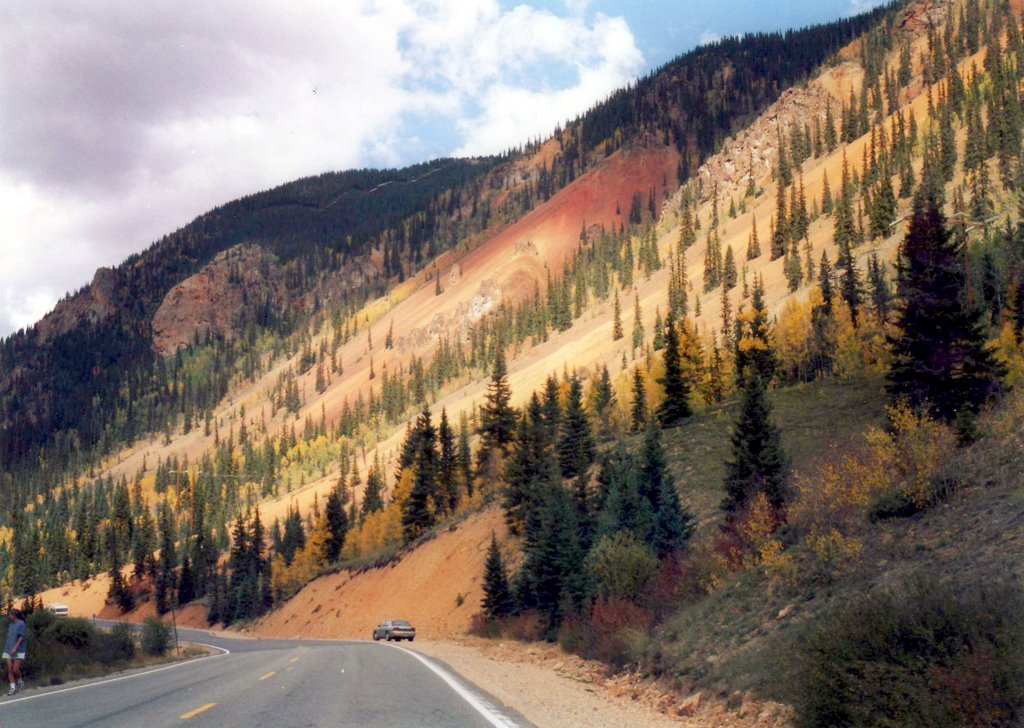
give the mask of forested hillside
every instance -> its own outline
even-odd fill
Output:
[[[118,266],[108,278],[107,298],[116,302],[110,314],[97,321],[62,321],[52,337],[33,329],[7,338],[0,349],[0,377],[9,384],[0,402],[0,456],[13,465],[37,460],[40,447],[49,445],[48,460],[58,468],[80,469],[86,461],[172,421],[176,409],[160,392],[161,371],[149,347],[151,317],[171,287],[198,270],[220,252],[241,243],[262,245],[288,266],[289,290],[297,297],[374,253],[378,274],[331,304],[347,314],[444,251],[497,224],[513,220],[573,180],[602,158],[646,130],[685,150],[680,179],[737,127],[886,12],[880,11],[804,31],[744,37],[693,51],[601,105],[556,134],[559,150],[549,159],[533,159],[536,143],[500,159],[439,160],[396,171],[338,172],[302,180],[219,207]],[[281,301],[261,307],[254,304],[248,324],[286,336],[299,325],[302,311],[281,315]],[[150,400],[146,418],[119,416],[130,404]],[[239,357],[229,349],[218,356],[229,373]],[[224,390],[215,388],[201,397],[206,403],[218,401]]]
[[[567,649],[717,694],[744,687],[795,706],[803,723],[872,725],[891,703],[855,715],[843,708],[842,691],[879,689],[851,678],[843,659],[889,663],[907,692],[897,697],[936,724],[962,723],[972,694],[997,725],[1019,717],[1021,675],[1004,618],[1017,596],[995,576],[1011,553],[987,527],[968,537],[949,513],[977,514],[990,487],[1015,508],[1014,486],[993,452],[1020,453],[1020,381],[1024,367],[1024,227],[1018,202],[1022,182],[1021,17],[1011,2],[905,3],[818,28],[725,40],[683,56],[541,141],[490,160],[443,160],[402,171],[343,173],[295,183],[218,208],[101,279],[115,306],[108,316],[66,330],[60,317],[6,341],[1,357],[5,512],[12,515],[0,547],[5,598],[107,571],[111,603],[125,610],[152,600],[158,611],[199,599],[211,624],[250,620],[285,602],[321,573],[389,563],[480,509],[501,506],[509,536],[493,539],[485,573],[438,586],[460,607],[470,578],[486,583],[478,632],[557,640]],[[284,298],[249,300],[237,331],[204,336],[162,358],[153,350],[152,317],[172,289],[240,243],[265,249],[266,279],[283,280]],[[961,555],[1000,595],[990,622],[962,617],[978,613],[969,588],[930,589],[935,570],[951,563],[940,547],[922,557],[920,522],[964,543],[995,539],[994,553]],[[858,631],[858,617],[906,590],[860,598],[882,574],[889,586],[921,581],[919,605],[959,604],[946,632],[925,612],[894,607],[891,631],[874,639]],[[846,626],[839,639],[813,631],[813,655],[781,631],[819,628],[825,618]],[[921,630],[921,651],[903,663],[896,633]],[[770,654],[793,655],[785,670],[764,667]],[[876,653],[849,658],[851,646],[868,644]],[[823,653],[838,666],[832,673],[814,666]]]

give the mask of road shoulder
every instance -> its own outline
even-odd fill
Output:
[[[674,701],[674,697],[646,691],[624,692],[617,698],[600,677],[597,665],[563,653],[558,648],[469,638],[456,641],[417,641],[410,646],[418,652],[445,662],[460,674],[541,728],[576,728],[580,726],[619,728],[626,725],[663,726],[705,726],[709,724],[666,715],[662,710]]]

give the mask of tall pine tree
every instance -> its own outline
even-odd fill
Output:
[[[973,413],[999,390],[1002,368],[986,347],[977,311],[971,310],[965,302],[963,267],[935,197],[920,195],[915,201],[913,217],[900,251],[898,269],[896,323],[899,333],[891,341],[893,358],[886,387],[891,401],[905,401],[916,409],[924,409],[946,421],[952,421],[962,412]]]

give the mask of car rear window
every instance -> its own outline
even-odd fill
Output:
[[[395,621],[394,620],[393,625],[399,627],[411,627],[410,623],[406,621]]]

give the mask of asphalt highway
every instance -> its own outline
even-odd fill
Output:
[[[221,650],[218,654],[162,667],[49,688],[29,689],[15,696],[0,698],[0,728],[65,728],[85,726],[148,728],[171,726],[194,728],[230,726],[402,728],[509,728],[531,724],[439,662],[392,645],[371,642],[235,639],[208,632],[178,629],[179,640],[205,644]]]

